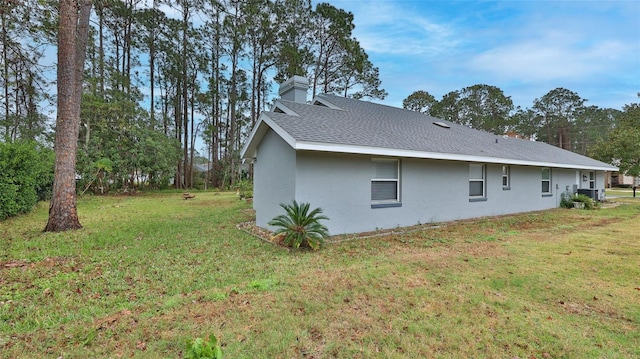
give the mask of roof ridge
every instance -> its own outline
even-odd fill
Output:
[[[452,121],[433,116],[429,114],[403,108],[385,104],[377,103],[377,102],[361,100],[352,98],[335,95],[335,94],[322,93],[315,96],[326,96],[330,98],[334,98],[340,101],[347,101],[359,104],[364,104],[377,106],[391,110],[401,112],[405,112],[422,116],[429,118],[448,122],[453,124],[460,125]],[[468,127],[468,126],[461,125],[461,126]]]

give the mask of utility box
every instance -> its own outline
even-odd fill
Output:
[[[578,189],[577,193],[580,194],[582,194],[588,196],[594,200],[595,201],[599,201],[598,189]]]

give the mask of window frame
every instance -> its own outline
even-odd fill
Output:
[[[394,162],[396,169],[396,178],[376,178],[375,171],[371,174],[370,187],[371,208],[401,207],[401,189],[400,185],[401,163],[400,159],[396,158],[371,158],[372,170],[374,163],[382,163],[384,162],[389,163]],[[396,194],[396,199],[373,199],[373,182],[395,182],[396,184],[395,190]]]
[[[509,165],[503,165],[502,168],[502,186],[503,190],[510,190],[511,188],[511,166]]]
[[[487,197],[486,196],[486,164],[482,163],[469,163],[469,172],[468,176],[469,190],[469,202],[480,201],[486,201]],[[480,182],[482,187],[482,193],[479,195],[473,195],[471,191],[471,182],[477,183],[475,182]],[[471,169],[475,166],[480,166],[481,170],[481,178],[471,178]]]
[[[595,184],[596,178],[595,171],[590,171],[589,174],[589,189],[594,190],[596,186]]]
[[[541,170],[541,192],[543,197],[551,196],[553,195],[552,188],[552,169],[549,167],[543,167]],[[544,192],[544,184],[548,182],[548,192]],[[545,171],[548,172],[548,178],[545,179]]]

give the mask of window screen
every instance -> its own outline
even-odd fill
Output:
[[[372,201],[376,201],[397,200],[398,197],[397,192],[397,181],[371,181],[371,197]]]
[[[510,186],[510,167],[506,165],[502,166],[502,184],[503,188],[511,187]]]
[[[482,164],[475,164],[471,163],[473,164],[469,164],[469,197],[485,197],[485,166]]]
[[[542,171],[542,183],[541,181],[542,187],[542,193],[545,194],[551,193],[551,169],[549,168],[543,168]]]
[[[373,159],[372,164],[371,197],[371,201],[399,201],[399,160],[381,160]]]

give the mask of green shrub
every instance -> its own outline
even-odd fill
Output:
[[[584,204],[584,209],[590,210],[598,208],[598,204],[590,197],[586,195],[582,194],[576,194],[571,197],[572,202],[580,202]]]
[[[570,192],[566,191],[561,194],[561,196],[560,207],[569,209],[574,207],[573,204],[572,195]]]
[[[329,236],[327,227],[320,223],[320,220],[328,220],[328,217],[321,215],[323,209],[317,208],[309,212],[310,203],[302,203],[298,204],[294,199],[291,205],[283,204],[279,205],[285,210],[286,214],[277,216],[268,223],[268,224],[279,228],[275,231],[275,235],[284,235],[284,244],[297,249],[301,246],[310,248],[314,250],[319,249],[325,238]]]
[[[40,147],[34,142],[17,142],[15,143],[0,143],[0,220],[5,218],[30,211],[34,207],[38,200],[47,200],[51,194],[53,179],[54,155],[52,150]]]
[[[222,350],[218,341],[216,337],[212,333],[208,339],[198,338],[192,340],[188,340],[185,355],[185,359],[222,359],[223,355]]]
[[[248,180],[244,179],[237,182],[236,181],[235,187],[236,185],[237,194],[239,195],[240,199],[249,198],[253,198],[253,183]]]

